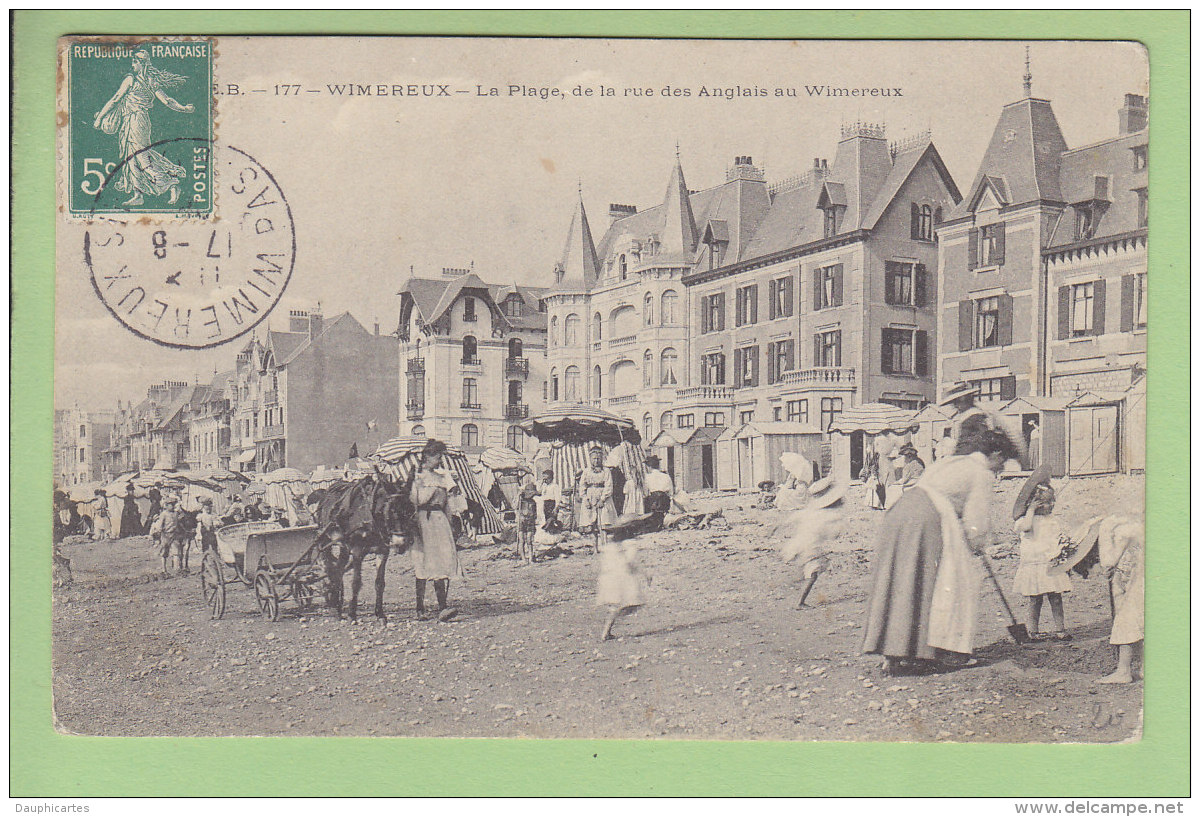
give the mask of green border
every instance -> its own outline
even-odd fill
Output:
[[[187,795],[656,795],[1185,796],[1190,794],[1189,503],[1189,350],[1189,46],[1190,12],[1040,12],[453,12],[138,12],[14,12],[12,342],[11,467],[21,474],[12,480],[10,794],[18,796]],[[360,33],[687,37],[1108,39],[1139,40],[1150,49],[1153,109],[1150,171],[1155,192],[1150,360],[1148,533],[1152,542],[1146,627],[1153,634],[1147,657],[1145,737],[1140,743],[1115,746],[1055,746],[381,739],[113,739],[60,736],[50,726],[50,561],[44,546],[49,524],[51,469],[55,189],[54,174],[55,40],[66,33],[311,34]]]

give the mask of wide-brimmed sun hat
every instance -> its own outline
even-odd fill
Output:
[[[1043,485],[1050,486],[1051,473],[1048,464],[1042,464],[1030,475],[1022,486],[1014,502],[1012,510],[1012,518],[1016,520],[1024,516],[1037,491],[1038,487]]]
[[[818,480],[810,485],[808,492],[810,497],[809,506],[815,508],[826,508],[835,504],[845,497],[846,485],[835,481],[832,475]]]
[[[939,402],[939,405],[946,405],[960,398],[970,396],[974,397],[979,395],[980,391],[979,387],[965,381],[958,381],[951,386]]]
[[[656,455],[649,455],[645,457],[644,461],[646,465],[652,468],[656,468],[656,469],[660,466],[661,462],[660,458]]]

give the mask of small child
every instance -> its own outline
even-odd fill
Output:
[[[833,543],[843,532],[842,500],[847,487],[835,483],[832,477],[826,477],[813,483],[808,490],[808,506],[793,513],[777,524],[770,533],[774,537],[786,535],[788,539],[781,548],[781,554],[785,562],[791,562],[799,558],[801,562],[801,569],[806,581],[797,605],[797,610],[807,608],[806,601],[819,575],[828,568]]]
[[[531,475],[526,475],[518,496],[518,558],[526,564],[532,564],[534,551],[534,537],[537,525],[537,504],[536,499],[540,493]]]
[[[1111,516],[1101,524],[1099,539],[1100,564],[1108,570],[1112,603],[1113,621],[1110,643],[1118,647],[1117,667],[1114,672],[1095,681],[1104,684],[1124,684],[1133,682],[1141,676],[1132,669],[1135,652],[1140,653],[1144,645],[1144,558],[1145,536],[1142,524],[1134,520]]]
[[[1030,598],[1027,616],[1027,628],[1030,635],[1037,638],[1043,601],[1048,600],[1051,608],[1054,629],[1045,636],[1060,641],[1070,640],[1071,636],[1066,632],[1062,594],[1071,591],[1073,585],[1066,571],[1052,562],[1063,550],[1061,525],[1050,516],[1055,506],[1055,493],[1046,475],[1035,487],[1024,512],[1013,524],[1020,537],[1020,563],[1013,580],[1013,591]]]

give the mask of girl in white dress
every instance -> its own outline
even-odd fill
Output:
[[[1062,594],[1070,591],[1073,586],[1067,572],[1051,562],[1061,553],[1063,547],[1061,526],[1051,515],[1055,505],[1055,492],[1048,483],[1042,483],[1036,488],[1024,514],[1014,522],[1014,526],[1020,537],[1020,564],[1013,580],[1013,591],[1029,598],[1026,624],[1029,634],[1037,637],[1043,601],[1048,601],[1052,612],[1053,628],[1046,636],[1056,640],[1070,640],[1070,635],[1066,633]]]

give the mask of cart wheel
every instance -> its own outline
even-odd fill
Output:
[[[203,557],[200,575],[201,590],[212,620],[217,620],[221,618],[225,610],[226,600],[226,589],[222,566],[215,552],[209,550]]]
[[[273,622],[278,620],[279,614],[279,600],[274,580],[267,571],[261,569],[255,573],[254,584],[255,596],[261,613],[265,619]]]

